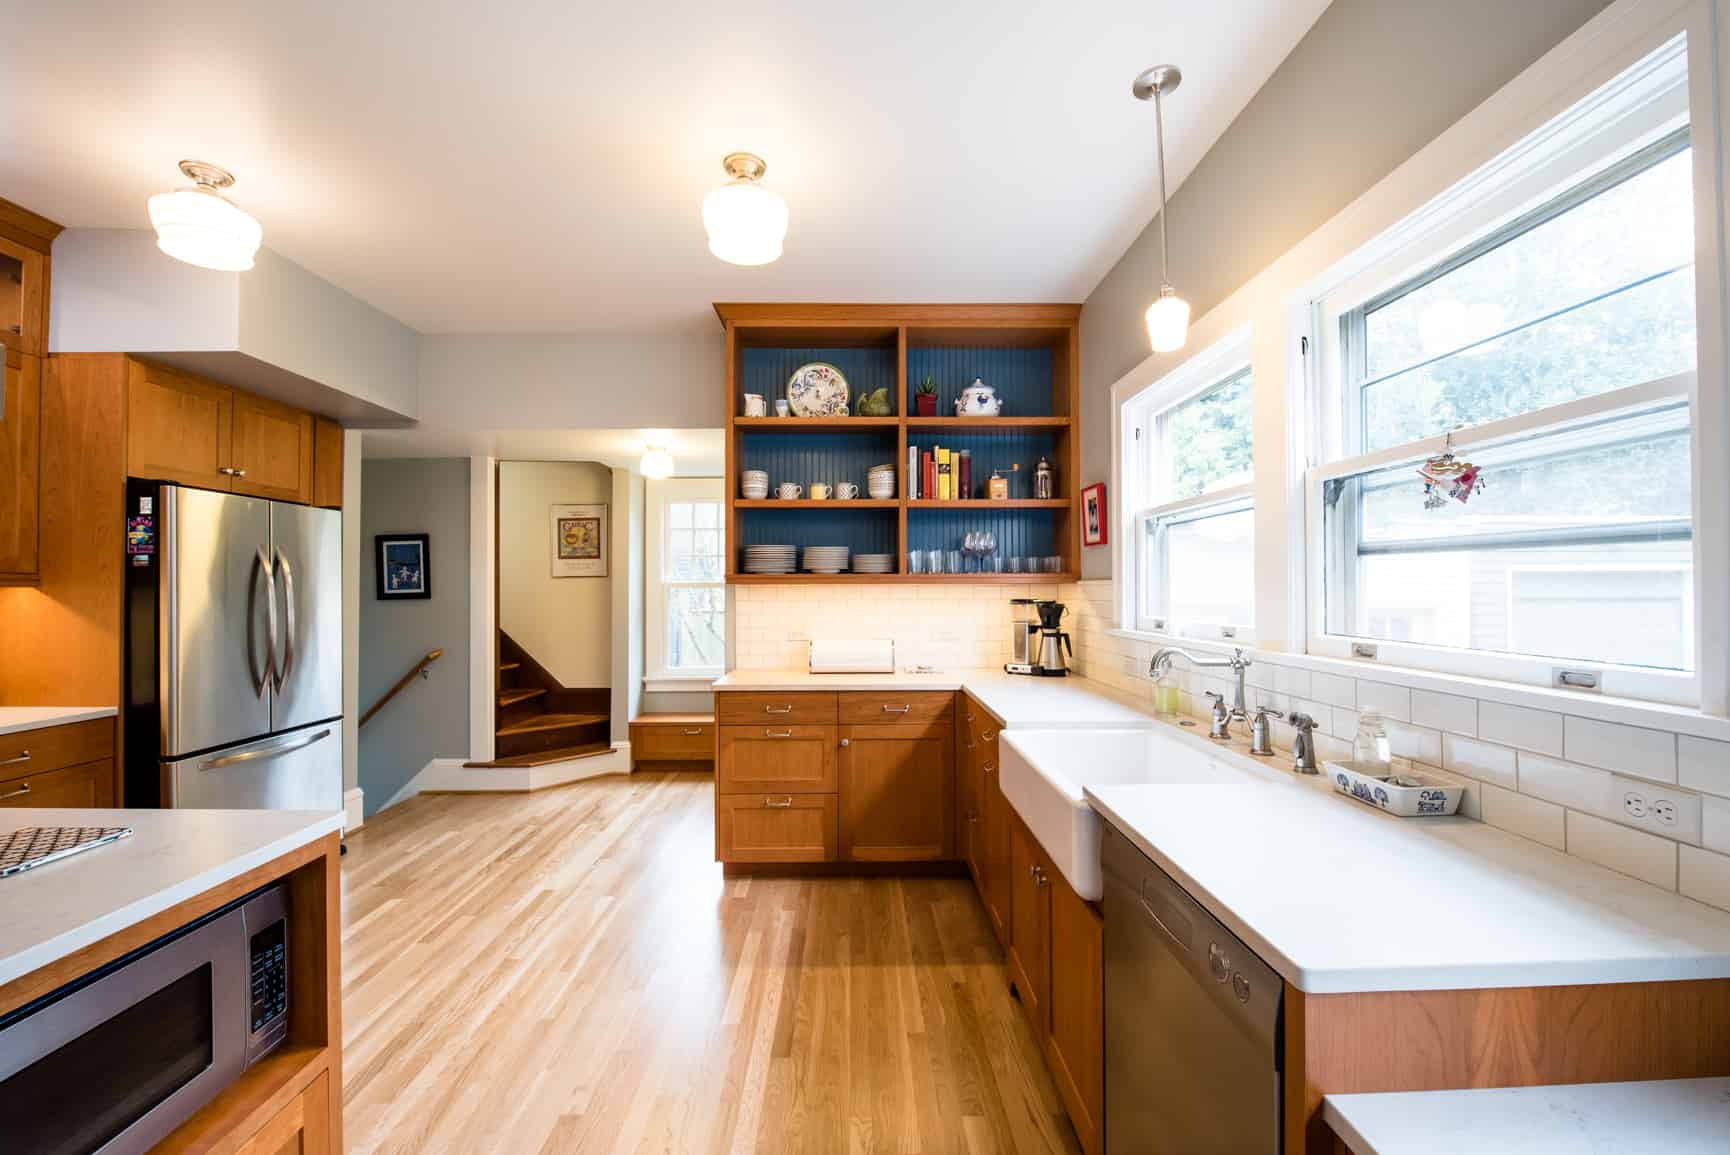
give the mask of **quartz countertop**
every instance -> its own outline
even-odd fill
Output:
[[[966,689],[1007,728],[1146,728],[1155,724],[1150,702],[1143,704],[1079,676],[1051,678],[1007,674],[1002,669],[970,668],[946,671],[863,674],[814,674],[798,669],[734,670],[716,682],[713,687],[718,693],[733,690],[774,692],[903,690],[950,691]]]
[[[0,832],[31,826],[129,826],[134,835],[0,880],[0,986],[342,828],[343,814],[333,811],[66,809],[0,809]]]
[[[1451,1155],[1476,1151],[1507,1155],[1624,1155],[1635,1152],[1662,1152],[1666,1155],[1718,1155],[1730,1147],[1730,1078],[1697,1079],[1467,1090],[1331,1095],[1324,1100],[1324,1118],[1355,1155]]]
[[[0,707],[0,735],[97,719],[114,717],[117,713],[116,707]]]

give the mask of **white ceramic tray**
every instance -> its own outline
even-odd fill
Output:
[[[1464,787],[1441,781],[1410,769],[1399,771],[1379,763],[1324,761],[1324,768],[1332,779],[1337,790],[1367,804],[1402,817],[1441,816],[1455,814],[1464,796]]]

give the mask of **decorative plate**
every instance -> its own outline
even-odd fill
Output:
[[[801,366],[789,379],[787,390],[790,412],[799,417],[836,417],[849,415],[849,386],[843,373],[833,364],[814,362]]]

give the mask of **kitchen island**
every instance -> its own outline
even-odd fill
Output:
[[[133,835],[0,880],[0,1029],[53,1003],[53,998],[107,967],[273,884],[281,884],[286,904],[286,1033],[280,1045],[240,1073],[158,1144],[156,1151],[276,1152],[295,1140],[306,1155],[341,1150],[341,1086],[339,813],[305,812],[18,808],[0,810],[0,831],[52,826],[126,826]]]

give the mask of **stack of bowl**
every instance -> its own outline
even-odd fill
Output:
[[[741,474],[741,489],[742,497],[749,500],[761,500],[766,498],[768,494],[768,475],[766,471],[760,470],[744,470]]]
[[[896,470],[894,464],[883,464],[871,468],[868,472],[868,493],[870,498],[878,500],[890,500],[896,497]]]

